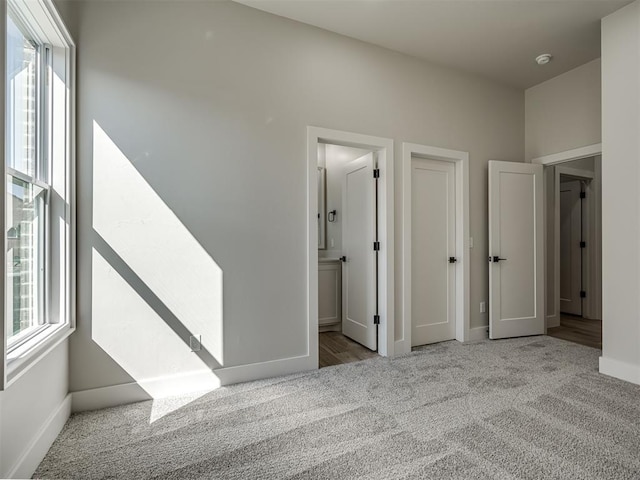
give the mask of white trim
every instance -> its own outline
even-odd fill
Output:
[[[552,154],[531,159],[531,163],[544,165],[552,165],[590,157],[602,154],[602,144],[600,143]]]
[[[599,359],[599,372],[606,375],[629,382],[636,384],[640,384],[640,366],[601,356]]]
[[[165,398],[215,390],[221,386],[215,372],[208,370],[204,370],[153,378],[130,383],[72,392],[73,397],[72,410],[74,412],[99,409],[153,399]],[[153,392],[152,396],[149,392]]]
[[[589,181],[595,178],[595,173],[590,171],[581,169],[563,166],[564,161],[563,163],[557,165],[556,170],[560,172],[561,175],[573,178],[579,180],[585,180]]]
[[[10,354],[6,359],[6,378],[5,389],[12,384],[23,375],[39,361],[69,337],[76,330],[65,323],[66,324],[49,324],[40,334],[35,336],[25,343],[24,350],[18,349]],[[12,358],[15,353],[17,356]]]
[[[469,154],[466,152],[410,143],[403,143],[402,166],[403,194],[402,223],[403,253],[402,264],[403,278],[402,305],[403,319],[402,323],[403,327],[402,338],[397,342],[402,351],[397,353],[407,353],[411,351],[411,212],[411,163],[414,156],[455,163],[456,199],[456,254],[458,261],[456,265],[457,270],[456,281],[456,340],[463,342],[470,340],[470,280],[469,213]]]
[[[109,386],[72,392],[72,413],[102,409],[144,401],[151,400],[150,396],[136,381],[131,383]]]
[[[554,237],[554,315],[546,315],[545,332],[547,328],[560,325],[559,298],[559,201],[559,175],[557,171],[560,168],[572,175],[578,174],[580,176],[585,177],[586,172],[568,167],[558,167],[554,173],[554,222],[555,226]],[[576,160],[593,157],[602,157],[602,143],[590,145],[532,159],[531,163],[538,164],[545,166],[552,166],[559,165]],[[548,248],[546,230],[548,221],[545,216],[545,230],[544,250],[545,266],[547,265]],[[548,312],[548,303],[546,283],[546,276],[545,278],[545,312]],[[545,203],[547,200],[546,190],[548,187],[545,180]],[[595,242],[594,248],[598,249],[600,245]],[[597,217],[597,207],[592,210]],[[596,171],[601,171],[600,167],[596,164]],[[599,218],[594,218],[598,227]],[[549,212],[545,204],[545,215]],[[602,288],[601,281],[599,283],[600,290]]]
[[[262,379],[275,377],[317,369],[318,358],[309,356],[301,356],[259,363],[223,368],[212,371],[203,371],[155,378],[122,384],[96,388],[73,392],[72,412],[76,412],[106,408],[159,398],[163,398],[213,390],[221,386]],[[152,397],[147,391],[162,392]]]
[[[378,195],[378,236],[381,246],[379,254],[379,308],[380,322],[378,334],[378,354],[385,356],[393,356],[395,351],[394,324],[394,170],[393,140],[386,138],[309,126],[307,126],[307,220],[308,238],[307,249],[308,271],[308,294],[307,298],[308,310],[308,354],[314,363],[314,368],[318,368],[318,247],[316,227],[317,223],[317,180],[316,175],[318,159],[318,144],[325,143],[366,149],[378,152],[377,167],[380,171]]]
[[[489,328],[488,326],[482,326],[480,327],[474,327],[469,329],[468,340],[466,341],[478,341],[485,340],[489,338],[488,332]]]
[[[57,409],[52,413],[44,423],[25,449],[20,457],[7,473],[7,478],[31,478],[38,466],[42,461],[53,443],[69,418],[71,413],[72,395],[68,394]]]
[[[2,161],[1,172],[2,170],[2,181],[0,184],[0,259],[3,263],[3,268],[0,275],[0,307],[3,314],[2,318],[4,319],[7,312],[5,284],[6,248],[7,243],[6,238],[7,230],[5,226],[6,173],[5,144],[5,131],[6,93],[5,86],[6,70],[5,61],[6,49],[3,42],[3,46],[0,50],[0,106],[2,106],[0,117],[0,149]],[[0,353],[2,356],[0,363],[0,391],[5,390],[6,378],[6,355],[8,343],[6,321],[0,322]],[[7,2],[3,0],[0,4],[0,16],[3,20],[0,23],[0,35],[4,43],[6,38],[6,12]]]
[[[75,330],[76,300],[76,222],[75,188],[76,90],[76,53],[74,41],[51,0],[11,0],[13,8],[19,10],[21,18],[28,18],[28,23],[36,28],[35,34],[39,43],[54,45],[65,49],[64,58],[66,94],[64,102],[65,114],[65,167],[66,177],[65,181],[66,199],[69,209],[66,217],[68,228],[65,245],[59,247],[64,250],[66,265],[59,267],[65,269],[65,285],[54,285],[62,290],[65,297],[65,310],[59,318],[60,322],[52,323],[43,332],[52,337],[43,340],[41,335],[36,335],[24,344],[34,351],[18,352],[18,358],[11,352],[8,356],[7,334],[4,322],[0,330],[3,341],[1,353],[3,357],[0,380],[0,391],[18,378],[52,349],[67,338]],[[3,294],[2,311],[6,311],[6,298],[4,276],[0,281],[0,290]],[[0,210],[5,211],[5,181],[0,190]],[[4,151],[4,115],[0,121],[2,134],[0,138],[0,151]],[[0,222],[2,229],[2,246],[6,240],[6,228],[4,228],[4,213]],[[7,2],[3,2],[0,11],[4,18]],[[0,33],[5,36],[4,24]],[[4,85],[4,74],[0,86]],[[3,50],[0,59],[6,54]],[[5,175],[8,168],[4,165]],[[4,106],[4,96],[1,104]]]
[[[258,363],[223,368],[215,370],[214,373],[219,379],[221,386],[256,380],[260,379],[269,378],[318,369],[318,360],[317,356],[304,355],[306,356],[293,357]],[[316,326],[316,340],[318,339],[318,332]]]

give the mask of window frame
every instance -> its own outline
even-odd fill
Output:
[[[40,240],[43,244],[43,250],[38,252],[38,264],[43,266],[43,271],[38,273],[38,283],[41,288],[38,290],[37,324],[16,335],[7,336],[7,351],[8,355],[37,335],[50,323],[49,312],[50,291],[52,287],[51,276],[51,211],[50,207],[51,195],[51,142],[52,112],[51,105],[53,93],[50,77],[52,65],[52,47],[47,43],[39,42],[18,11],[9,2],[6,15],[32,46],[36,53],[35,64],[36,71],[35,106],[35,148],[34,163],[31,174],[7,165],[5,158],[5,181],[12,177],[22,182],[33,185],[43,190],[44,194],[43,219],[43,232]]]
[[[76,270],[75,199],[75,70],[76,47],[73,40],[51,0],[9,0],[0,4],[0,14],[3,18],[0,34],[6,38],[7,19],[10,14],[14,23],[36,47],[37,56],[36,161],[31,176],[7,165],[6,148],[6,112],[0,119],[0,151],[4,152],[4,180],[0,189],[0,207],[3,213],[0,217],[0,245],[4,253],[3,260],[6,266],[7,233],[5,216],[8,208],[6,187],[10,176],[44,189],[44,248],[39,254],[43,255],[44,269],[42,283],[44,292],[40,295],[42,304],[40,324],[25,331],[24,338],[19,335],[9,342],[6,320],[1,324],[3,360],[0,364],[0,390],[6,388],[72,333],[75,329]],[[0,63],[4,66],[0,87],[4,113],[6,109],[6,50],[1,48]],[[0,278],[3,312],[7,312],[7,271]],[[56,232],[52,231],[54,202],[56,211],[60,217]],[[56,255],[57,265],[54,279],[52,260]],[[56,310],[51,306],[55,300]]]

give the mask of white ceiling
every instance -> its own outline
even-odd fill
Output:
[[[235,0],[241,3],[271,13],[434,62],[473,73],[517,87],[528,88],[583,64],[600,56],[600,19],[632,1],[629,0],[355,0]],[[552,53],[554,60],[546,66],[538,66],[533,59],[541,53]]]

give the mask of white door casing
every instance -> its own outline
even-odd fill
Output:
[[[402,168],[402,240],[403,247],[402,264],[402,322],[396,340],[396,351],[407,353],[411,351],[412,339],[412,268],[413,264],[412,225],[413,212],[412,189],[413,158],[423,158],[453,163],[455,172],[455,249],[457,261],[452,267],[455,271],[455,301],[455,339],[461,342],[486,338],[486,327],[470,328],[470,249],[472,244],[470,234],[469,211],[469,153],[432,146],[409,143],[403,143]]]
[[[580,294],[582,287],[582,251],[580,244],[582,237],[582,212],[580,194],[581,190],[581,183],[578,179],[560,184],[560,307],[560,312],[578,315],[582,315],[582,301]]]
[[[602,319],[602,241],[601,237],[602,227],[602,214],[601,210],[602,196],[601,187],[602,165],[602,143],[592,145],[531,159],[532,163],[546,166],[555,166],[555,179],[553,183],[554,195],[554,206],[559,195],[559,174],[572,173],[567,171],[566,165],[573,161],[591,157],[595,157],[595,171],[591,174],[587,174],[583,171],[577,172],[577,177],[587,182],[586,190],[587,196],[584,206],[588,211],[585,215],[585,229],[588,233],[587,244],[587,249],[588,254],[583,257],[583,265],[586,271],[583,280],[588,295],[583,303],[584,310],[583,315],[588,318]],[[553,274],[555,295],[547,301],[553,301],[553,315],[548,318],[554,320],[560,309],[559,294],[559,211],[555,212],[554,245],[552,249],[548,249],[547,254],[553,257],[554,270]],[[548,326],[559,326],[559,319],[555,325],[548,324]],[[587,224],[593,222],[592,227]]]
[[[541,165],[495,161],[489,161],[489,257],[491,261],[489,267],[490,300],[489,311],[490,338],[494,339],[543,334],[545,330],[544,296],[543,173]]]
[[[342,326],[343,334],[372,350],[377,350],[377,330],[374,319],[376,300],[376,260],[373,244],[375,240],[375,202],[374,155],[370,153],[345,165],[343,176],[343,254],[345,258],[343,265],[343,319]]]
[[[413,158],[411,167],[412,237],[412,280],[411,284],[412,318],[411,345],[415,346],[454,339],[456,335],[456,264],[449,262],[449,257],[456,258],[456,232],[455,223],[456,219],[455,164],[450,162],[419,158]]]

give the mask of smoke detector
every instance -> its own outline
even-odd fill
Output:
[[[550,54],[543,54],[536,57],[535,61],[536,61],[538,65],[545,65],[549,63],[552,59],[554,57]]]

